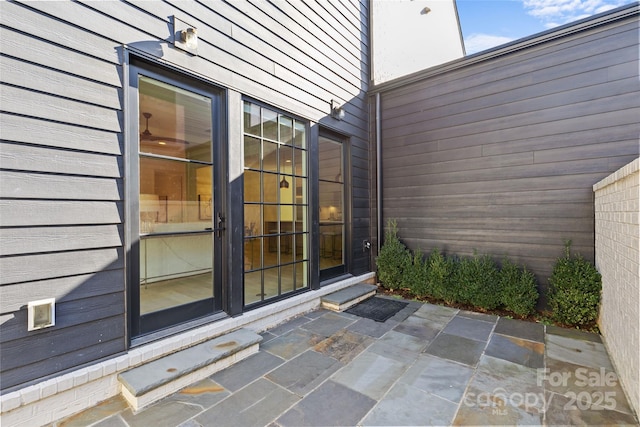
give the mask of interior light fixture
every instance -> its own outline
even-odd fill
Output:
[[[343,107],[335,100],[331,100],[331,116],[335,119],[339,120],[343,120],[345,117],[345,112]]]
[[[288,189],[289,187],[289,183],[284,176],[283,177],[279,184],[280,188],[283,188]]]

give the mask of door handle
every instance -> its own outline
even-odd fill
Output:
[[[217,212],[216,230],[217,236],[220,237],[223,230],[225,229],[224,226],[225,219],[221,212]]]

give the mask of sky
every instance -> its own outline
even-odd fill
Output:
[[[515,40],[600,13],[632,2],[632,0],[456,0],[459,18],[467,55],[494,47]]]

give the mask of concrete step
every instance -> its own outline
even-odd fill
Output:
[[[258,352],[261,336],[247,329],[240,329],[230,333],[171,354],[123,372],[118,375],[122,394],[134,411],[138,410],[167,396],[193,383],[201,380],[253,354]]]
[[[358,303],[375,295],[378,287],[375,285],[360,283],[322,297],[321,302],[322,307],[330,310],[340,312],[348,309]]]

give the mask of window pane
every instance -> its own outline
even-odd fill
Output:
[[[283,266],[280,268],[281,284],[281,293],[285,293],[293,291],[295,288],[294,265],[292,264],[290,265]]]
[[[261,206],[257,205],[245,204],[244,209],[244,236],[254,236],[262,234],[262,230],[260,216],[260,210]]]
[[[280,257],[280,264],[289,263],[293,261],[293,250],[292,246],[293,242],[293,236],[290,234],[280,235],[280,251],[279,249]]]
[[[299,121],[295,121],[294,126],[294,145],[297,147],[306,148],[306,127],[304,123]]]
[[[261,172],[248,171],[244,171],[244,200],[251,202],[260,202],[261,197],[260,192],[261,187],[260,180]]]
[[[157,232],[196,231],[211,227],[213,210],[211,189],[212,185],[212,167],[178,161],[140,157],[140,230],[142,234]]]
[[[303,234],[294,234],[294,243],[295,241],[294,250],[295,252],[294,257],[296,261],[307,259],[307,254],[308,254],[306,242],[307,242],[308,232]]]
[[[294,200],[294,193],[293,176],[280,175],[280,181],[279,186],[280,198],[279,202],[282,204],[292,204]],[[290,213],[286,218],[290,221],[292,220],[292,216]]]
[[[292,160],[293,152],[293,147],[281,145],[279,148],[279,170],[281,174],[293,175],[293,164]]]
[[[307,179],[305,178],[296,177],[295,180],[296,190],[295,195],[295,199],[294,203],[298,204],[302,204],[306,200],[307,186]]]
[[[281,228],[281,232],[293,232],[294,205],[280,205],[280,214]]]
[[[212,108],[210,98],[172,86],[140,75],[139,82],[139,102],[140,114],[139,118],[140,140],[139,151],[145,153],[150,153],[179,158],[211,162]]]
[[[263,128],[263,137],[269,139],[276,141],[278,140],[278,114],[272,111],[262,108]]]
[[[300,232],[308,231],[307,228],[307,220],[306,222],[307,214],[307,206],[298,205],[294,206],[296,218],[295,231]]]
[[[278,144],[264,141],[263,146],[263,170],[277,172],[278,170],[278,163],[277,158]]]
[[[263,292],[262,296],[264,300],[265,299],[279,295],[279,267],[264,270]]]
[[[306,151],[298,149],[294,149],[294,156],[295,174],[299,176],[307,176],[306,159]]]
[[[343,196],[342,194],[343,184],[322,181],[319,183],[320,197],[320,221],[342,221],[342,204]]]
[[[264,205],[263,210],[264,208],[264,230],[263,234],[274,234],[279,233],[278,212],[278,205]]]
[[[244,241],[244,269],[245,271],[257,269],[261,267],[261,244],[262,239],[257,237],[246,237]]]
[[[244,168],[260,169],[261,151],[261,147],[260,140],[256,138],[245,136],[244,143]]]
[[[343,238],[342,225],[328,225],[320,223],[320,247],[321,267],[322,269],[343,264],[342,257]]]
[[[261,211],[251,202],[256,202],[256,193],[251,191],[248,185],[245,185],[245,270],[249,272],[245,277],[245,303],[255,303],[302,287],[294,283],[304,274],[291,265],[296,260],[306,260],[308,251],[307,214],[307,156],[304,148],[306,144],[306,124],[263,107],[259,107],[261,117],[262,131],[260,138],[248,137],[245,133],[245,168],[259,170],[260,200]],[[262,269],[261,282],[261,294],[257,297],[253,297],[252,280],[258,279],[254,269]],[[260,163],[255,158],[256,148],[248,148],[258,145],[258,139],[262,149],[262,155]],[[260,238],[252,239],[250,233],[262,233]],[[256,245],[261,249],[252,248],[248,245]],[[306,264],[299,269],[307,269]],[[259,253],[260,261],[255,260]],[[251,181],[245,176],[246,183]]]
[[[291,145],[293,141],[293,121],[291,118],[280,115],[280,142]]]
[[[308,286],[308,261],[303,261],[305,262],[295,263],[296,279],[296,288],[298,289],[303,288]]]
[[[158,237],[152,238],[141,238],[140,243],[140,259],[141,301],[140,312],[144,314],[169,308],[175,305],[193,302],[213,297],[212,276],[213,260],[212,237],[210,233],[199,235]],[[166,298],[170,293],[175,298]]]
[[[244,102],[244,131],[245,133],[257,136],[261,136],[260,127],[260,107],[254,104],[248,102]]]
[[[342,174],[342,144],[339,143],[326,138],[321,137],[319,140],[319,159],[320,163],[319,178],[323,180],[342,182],[343,181]]]
[[[278,175],[274,174],[264,173],[263,176],[263,201],[269,203],[277,203],[278,199],[278,193],[280,186],[278,179]],[[285,179],[285,183],[289,183]]]
[[[262,271],[256,271],[258,272],[245,273],[244,278],[244,285],[245,289],[244,296],[244,301],[245,305],[260,301],[262,300]]]

